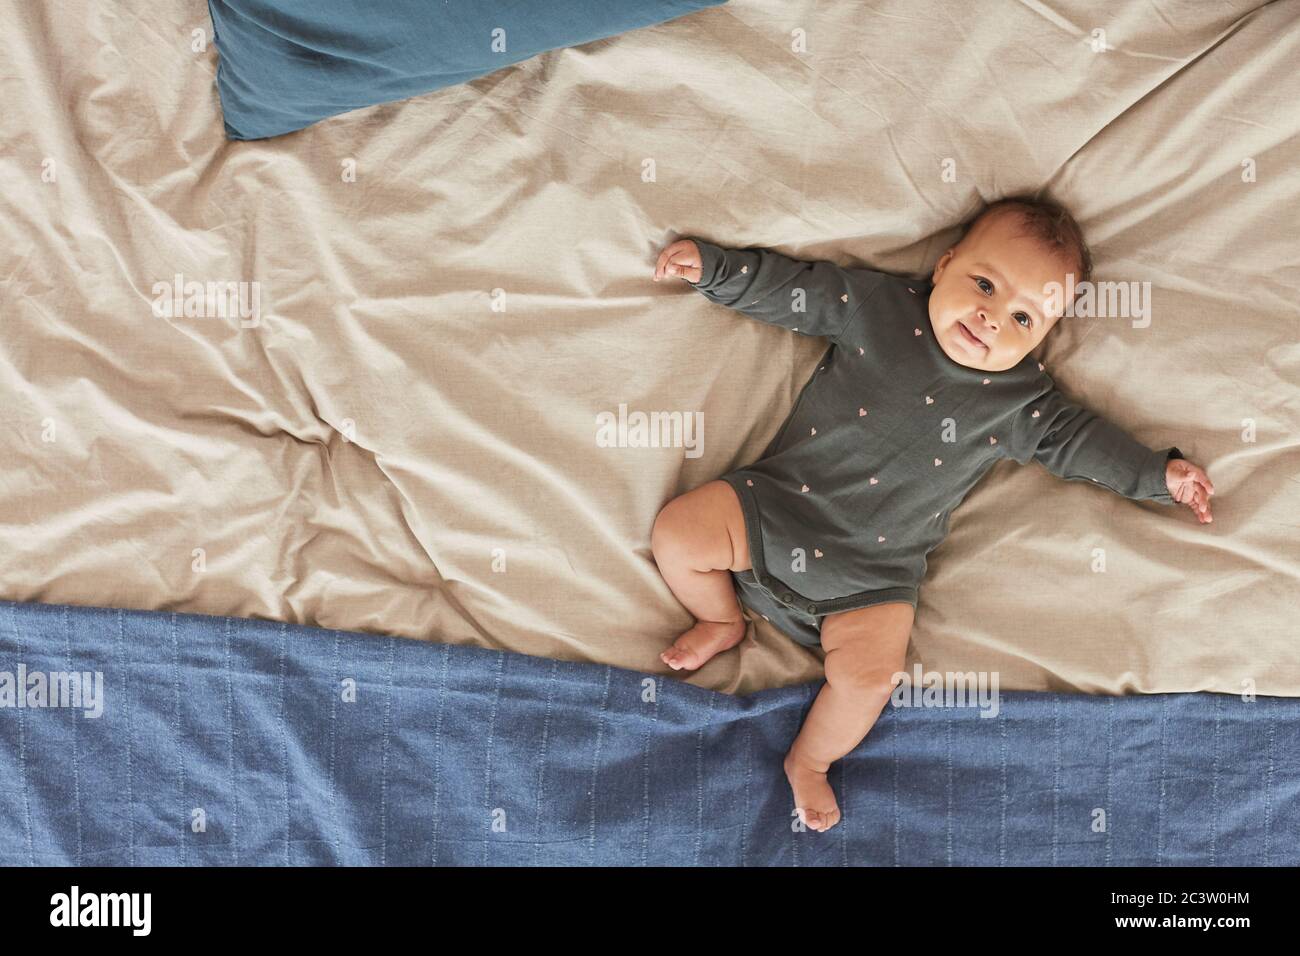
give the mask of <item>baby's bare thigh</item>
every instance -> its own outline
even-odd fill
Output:
[[[915,615],[915,607],[905,602],[892,602],[828,615],[821,622],[821,646],[827,653],[842,648],[848,650],[858,666],[887,671],[890,675],[902,669],[906,661],[906,653]]]
[[[745,523],[740,501],[734,489],[724,480],[711,481],[671,501],[665,508],[660,520],[669,516],[675,532],[689,547],[692,553],[705,557],[710,566],[720,570],[743,571],[751,568]]]

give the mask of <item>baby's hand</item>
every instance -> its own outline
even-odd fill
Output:
[[[1213,520],[1210,511],[1209,497],[1215,494],[1213,485],[1204,470],[1188,461],[1181,459],[1171,459],[1166,466],[1166,481],[1169,492],[1176,502],[1187,504],[1196,514],[1200,523],[1209,523]]]
[[[654,275],[654,282],[665,276],[676,276],[697,284],[701,278],[702,257],[698,246],[688,238],[674,242],[666,247],[659,256]]]

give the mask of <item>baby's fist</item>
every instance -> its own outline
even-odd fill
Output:
[[[1166,481],[1169,492],[1176,502],[1187,504],[1196,514],[1200,523],[1211,523],[1212,519],[1209,498],[1216,492],[1205,471],[1196,465],[1183,459],[1170,459],[1166,467]]]
[[[698,246],[690,239],[682,239],[671,244],[662,251],[658,259],[654,275],[654,282],[666,276],[674,276],[682,278],[691,283],[698,283],[701,278],[702,257]]]

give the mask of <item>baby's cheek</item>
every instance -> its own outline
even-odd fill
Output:
[[[969,299],[960,289],[955,289],[949,281],[934,289],[929,300],[929,306],[932,318],[950,320],[954,320],[973,311],[973,306]]]
[[[927,303],[927,311],[933,325],[938,328],[947,322],[951,312],[948,299],[936,290],[932,291]]]

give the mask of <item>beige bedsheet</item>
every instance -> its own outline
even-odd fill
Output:
[[[1215,690],[1300,695],[1300,335],[1300,137],[1300,3],[857,3],[740,0],[654,28],[534,59],[459,88],[351,114],[271,142],[224,141],[205,3],[3,3],[0,254],[0,598],[264,617],[657,670],[657,653],[689,620],[659,577],[648,548],[652,520],[667,499],[756,457],[782,421],[823,346],[716,307],[683,285],[650,282],[658,249],[682,233],[912,274],[927,270],[980,199],[1048,183],[1085,222],[1103,279],[1151,283],[1152,323],[1072,318],[1050,337],[1041,354],[1060,386],[1153,446],[1177,444],[1216,481],[1215,523],[1202,528],[1185,509],[1134,503],[1032,466],[998,465],[958,511],[923,588],[911,654],[929,669],[998,670],[1002,686],[1111,692]],[[820,659],[764,627],[692,680],[740,692],[817,677]],[[628,410],[704,413],[704,450],[597,446],[596,416]],[[260,321],[154,315],[156,284],[185,280],[259,283]]]

